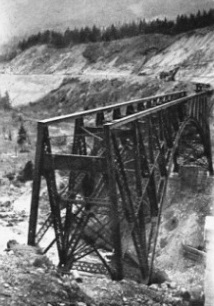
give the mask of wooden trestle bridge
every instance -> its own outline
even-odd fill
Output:
[[[179,171],[180,164],[200,163],[212,174],[213,170],[212,163],[209,124],[209,98],[211,92],[198,83],[196,93],[189,95],[184,91],[130,101],[40,121],[38,125],[37,143],[28,240],[29,245],[36,245],[40,243],[48,230],[54,231],[54,236],[45,249],[45,253],[56,243],[59,259],[59,266],[65,269],[73,268],[96,273],[108,273],[114,280],[119,280],[131,273],[137,274],[142,282],[148,283],[152,272],[161,214],[168,178],[170,171]],[[40,195],[41,184],[45,179],[47,186],[48,198],[44,204],[44,200]],[[61,136],[63,143],[56,142],[55,131],[63,130],[67,132]],[[58,184],[56,177],[58,170],[64,178],[64,184]],[[102,249],[114,251],[110,259],[103,255]],[[44,218],[44,206],[45,204],[49,212],[42,224],[39,214]],[[85,260],[90,253],[97,257],[100,261]]]

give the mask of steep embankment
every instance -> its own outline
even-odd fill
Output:
[[[47,93],[58,88],[60,92],[62,88],[61,82],[64,76],[68,77],[77,78],[76,86],[80,86],[83,83],[88,82],[93,87],[96,82],[104,79],[107,83],[114,78],[124,83],[124,87],[128,87],[130,83],[140,84],[142,88],[147,88],[148,83],[153,84],[158,84],[158,93],[169,91],[175,88],[184,88],[179,82],[198,81],[214,84],[213,78],[214,56],[212,51],[214,47],[214,32],[213,28],[207,28],[172,37],[160,34],[150,35],[145,35],[129,39],[125,39],[106,43],[84,44],[72,46],[64,49],[55,49],[50,46],[44,45],[33,47],[20,54],[10,62],[1,64],[0,87],[1,91],[8,90],[12,99],[14,106],[39,100]],[[158,80],[161,72],[168,72],[176,67],[180,68],[175,77],[176,82],[165,82],[166,80]],[[128,96],[122,94],[122,99],[128,100],[131,97],[141,97],[141,93],[133,89]],[[72,89],[67,86],[68,94],[72,98]],[[115,102],[115,97],[110,96],[107,100]],[[76,91],[73,81],[72,88]],[[82,92],[85,93],[85,84]],[[122,87],[119,92],[123,92]],[[99,84],[95,87],[100,88]]]
[[[109,42],[82,44],[71,46],[69,48],[57,49],[50,47],[52,46],[43,45],[32,47],[21,53],[8,64],[2,67],[3,73],[28,74],[80,74],[95,70],[99,70],[106,74],[111,73],[119,74],[121,73],[128,74],[136,71],[152,56],[160,52],[177,39],[166,35],[156,34],[151,35],[144,35],[137,37]]]
[[[59,87],[62,80],[63,76],[75,76],[82,80],[91,82],[95,79],[129,78],[134,72],[138,72],[144,63],[153,55],[170,45],[174,38],[162,35],[144,35],[144,36],[128,39],[120,40],[108,43],[84,44],[74,46],[64,49],[55,49],[50,46],[44,45],[33,47],[20,54],[9,63],[0,64],[1,75],[0,73],[0,91],[8,90],[12,99],[13,106],[15,106],[37,100],[55,88]],[[140,77],[138,82],[142,83],[142,77]]]
[[[171,69],[175,67],[181,67],[176,76],[177,80],[188,80],[202,81],[202,82],[214,84],[214,56],[213,52],[214,44],[214,28],[207,28],[199,30],[193,32],[182,35],[170,46],[162,52],[156,55],[152,58],[146,63],[145,68],[149,69],[151,73],[158,73],[163,70],[167,69]]]
[[[66,74],[66,79],[57,87],[44,97],[38,100],[36,104],[32,104],[28,109],[32,111],[31,116],[36,112],[41,118],[63,114],[77,110],[89,108],[116,102],[120,102],[131,99],[183,89],[192,90],[193,88],[188,84],[192,81],[198,81],[207,82],[212,84],[212,68],[214,64],[214,57],[212,53],[214,33],[212,28],[200,30],[173,37],[161,35],[145,35],[130,39],[115,41],[108,43],[84,44],[61,50],[56,50],[48,46],[41,46],[32,48],[21,54],[10,63],[10,67],[6,66],[5,71],[11,69],[18,73],[28,73],[33,74],[48,73],[50,78],[55,78],[57,73],[61,79],[62,74]],[[175,81],[168,81],[165,79],[159,79],[161,72],[167,73],[177,67],[180,68],[175,76]],[[44,112],[40,112],[41,104]],[[43,109],[47,109],[46,113]]]
[[[44,45],[33,47],[21,53],[9,63],[0,66],[2,73],[27,74],[48,74],[85,75],[91,76],[94,74],[99,77],[103,77],[119,75],[126,76],[132,74],[137,74],[143,70],[145,74],[154,76],[163,70],[171,69],[179,65],[180,69],[177,75],[177,79],[184,77],[209,77],[213,76],[212,72],[214,56],[212,51],[214,47],[214,28],[211,27],[190,32],[176,36],[169,36],[160,34],[144,35],[137,37],[115,41],[90,44],[83,44],[71,46],[63,49],[55,49],[50,46]]]

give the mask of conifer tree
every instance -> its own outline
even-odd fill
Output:
[[[22,122],[18,132],[18,136],[17,143],[20,147],[21,149],[21,151],[23,151],[25,143],[26,143],[27,139],[27,132],[23,124],[23,122]]]

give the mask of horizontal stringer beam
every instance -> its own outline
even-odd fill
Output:
[[[43,165],[43,169],[44,171],[48,171],[52,169],[55,170],[63,170],[84,171],[88,171],[103,172],[106,167],[106,165],[105,158],[101,157],[93,156],[82,155],[68,154],[55,154],[45,153],[44,156]]]

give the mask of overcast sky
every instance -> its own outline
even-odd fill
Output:
[[[100,25],[117,21],[128,21],[128,19],[145,18],[163,17],[174,18],[177,14],[194,12],[198,9],[209,9],[214,6],[214,0],[0,0],[0,43],[6,42],[10,38],[16,35],[24,35],[41,30],[49,28],[53,28],[56,24],[58,28],[64,30],[68,25],[71,29],[74,26],[96,23]]]

